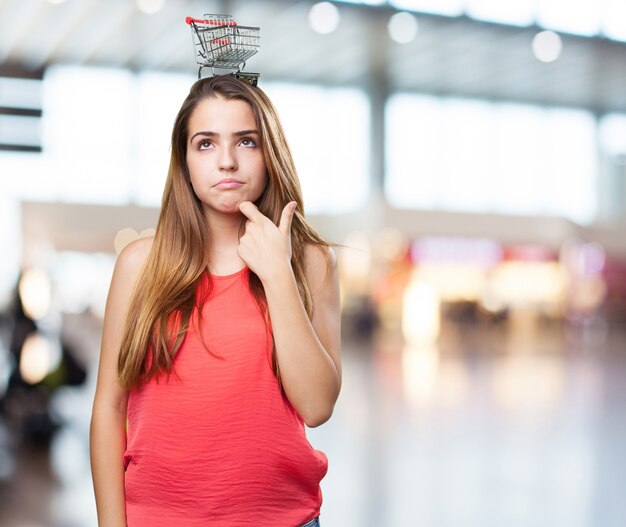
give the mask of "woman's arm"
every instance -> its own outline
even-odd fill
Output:
[[[305,275],[312,294],[313,306],[313,318],[309,319],[302,301],[291,265],[291,223],[295,208],[295,201],[285,206],[278,226],[260,212],[252,202],[244,202],[240,204],[240,211],[248,218],[245,234],[241,237],[238,250],[240,256],[257,275],[263,284],[268,305],[280,371],[285,392],[290,402],[309,427],[319,426],[330,418],[341,387],[340,330],[340,312],[339,285],[336,258],[332,249],[311,244],[305,249]]]
[[[128,245],[120,254],[115,266],[106,305],[96,390],[94,398],[90,428],[90,453],[92,474],[99,527],[126,527],[125,507],[123,454],[126,448],[126,407],[129,393],[120,387],[116,380],[117,361],[131,292],[151,246],[152,239],[140,239]]]
[[[340,391],[342,375],[340,352],[340,311],[339,284],[336,257],[332,248],[308,245],[305,253],[306,275],[313,299],[313,318],[309,319],[300,296],[292,269],[276,267],[275,272],[263,281],[268,304],[282,381],[287,397],[309,427],[319,426],[330,419]]]

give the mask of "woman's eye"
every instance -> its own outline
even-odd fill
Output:
[[[208,149],[211,144],[211,142],[206,140],[202,141],[201,140],[198,144],[198,149],[201,150]]]
[[[242,145],[245,146],[256,146],[256,142],[253,139],[249,138],[243,138],[241,142]]]

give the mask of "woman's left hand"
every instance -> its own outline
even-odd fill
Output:
[[[239,209],[247,218],[244,235],[239,239],[238,253],[240,257],[253,272],[263,281],[270,279],[274,274],[291,268],[291,224],[297,203],[293,201],[287,204],[283,209],[278,227],[271,220],[260,212],[256,206],[250,201],[245,201],[239,204]]]

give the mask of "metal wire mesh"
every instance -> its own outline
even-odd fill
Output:
[[[237,26],[235,21],[229,15],[205,15],[204,20],[193,20],[190,24],[195,57],[195,61],[202,66],[216,68],[233,69],[242,67],[249,58],[258,52],[260,45],[260,32],[259,27]]]

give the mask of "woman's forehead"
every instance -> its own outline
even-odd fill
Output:
[[[249,103],[245,101],[236,99],[226,99],[215,97],[209,97],[200,101],[190,116],[189,125],[190,132],[196,129],[209,130],[218,133],[246,129],[255,128],[255,118],[251,107]]]

